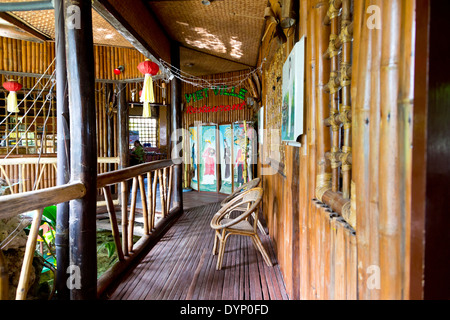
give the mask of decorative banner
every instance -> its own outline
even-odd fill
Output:
[[[231,159],[232,153],[232,140],[233,136],[231,124],[219,125],[220,139],[220,152],[221,174],[221,186],[220,193],[231,194],[232,192],[232,163]]]
[[[192,177],[191,180],[191,188],[195,190],[198,190],[198,168],[197,141],[197,127],[191,127],[189,128],[190,138],[189,140],[190,144],[190,154],[193,171]]]
[[[190,103],[191,101],[196,102],[205,98],[208,98],[210,94],[211,96],[211,91],[213,91],[216,96],[221,95],[234,97],[238,98],[242,100],[245,100],[245,96],[248,91],[247,89],[243,88],[241,88],[237,94],[235,91],[235,87],[233,87],[228,92],[228,87],[226,86],[222,86],[219,88],[213,88],[209,89],[209,88],[202,89],[190,94],[185,93],[186,103]]]
[[[215,124],[214,126],[199,126],[199,153],[200,157],[199,172],[199,187],[200,191],[217,192],[217,153],[216,128]]]
[[[212,106],[207,106],[205,105],[202,107],[197,108],[192,106],[188,106],[186,110],[187,113],[199,113],[220,112],[225,112],[237,110],[243,110],[247,102],[243,102],[239,104],[228,105]]]

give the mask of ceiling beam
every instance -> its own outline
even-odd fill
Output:
[[[34,1],[20,2],[16,2],[0,3],[0,12],[13,11],[26,11],[47,10],[53,10],[54,8],[53,2],[52,0],[48,0],[46,1]]]
[[[15,17],[10,14],[3,12],[0,11],[0,18],[12,24],[22,30],[43,41],[47,41],[52,39],[51,38],[43,34]]]
[[[160,58],[170,64],[170,40],[166,35],[163,28],[159,24],[156,19],[141,0],[137,1],[133,1],[132,7],[129,2],[117,0],[92,0],[92,7],[121,34],[127,40],[139,51],[146,57],[151,59],[155,62],[158,62]]]

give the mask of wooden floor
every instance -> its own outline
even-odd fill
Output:
[[[215,269],[217,256],[212,255],[213,240],[214,234],[209,224],[212,217],[219,207],[218,200],[223,196],[192,193],[184,194],[184,203],[189,207],[154,248],[145,256],[139,265],[126,276],[113,292],[108,294],[110,300],[260,300],[264,299],[283,300],[288,299],[280,270],[269,237],[260,233],[261,239],[272,260],[274,267],[268,267],[248,237],[232,236],[228,240],[221,272]],[[192,205],[213,201],[216,202],[196,207]]]

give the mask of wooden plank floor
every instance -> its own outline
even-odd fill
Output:
[[[212,217],[219,207],[219,203],[214,203],[186,209],[184,213],[159,242],[143,259],[140,264],[129,273],[109,296],[111,300],[258,300],[264,299],[283,300],[288,299],[280,270],[269,237],[260,233],[261,239],[275,267],[268,267],[248,237],[238,236],[231,236],[227,242],[222,271],[215,270],[217,257],[212,255],[214,234],[209,224]],[[183,199],[200,196],[193,194]]]

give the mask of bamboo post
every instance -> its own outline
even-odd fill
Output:
[[[91,1],[85,0],[66,0],[66,6],[75,5],[80,9],[79,21],[81,28],[68,28],[66,33],[67,65],[69,92],[71,139],[71,180],[83,183],[86,189],[86,194],[83,198],[71,201],[69,218],[70,224],[70,264],[79,268],[80,276],[80,286],[71,286],[71,299],[77,300],[95,299],[97,295],[97,263],[96,240],[96,216],[91,212],[96,206],[97,184],[97,157],[95,99],[95,66],[93,54],[92,13]]]
[[[383,4],[382,11],[382,37],[381,68],[380,79],[382,84],[381,89],[380,145],[384,146],[380,148],[379,163],[380,171],[384,170],[379,180],[380,194],[380,213],[379,220],[380,242],[381,293],[381,299],[402,299],[401,276],[402,269],[401,260],[401,228],[400,203],[397,198],[399,185],[398,176],[399,169],[398,156],[398,114],[397,110],[399,75],[399,67],[401,24],[401,1],[394,0]]]
[[[171,82],[171,128],[172,132],[176,132],[182,129],[181,94],[181,80],[174,78]],[[173,197],[174,207],[179,207],[182,211],[183,208],[182,176],[183,172],[181,164],[177,164],[174,169],[173,176],[174,181],[173,182],[174,187],[173,192]],[[171,65],[177,68],[181,68],[180,57],[180,48],[179,44],[173,42],[171,45],[170,56],[171,54]],[[172,141],[171,147],[168,151],[173,150],[172,157],[179,158],[181,157],[181,151],[179,145],[180,140],[183,137],[179,136],[176,141]]]
[[[122,216],[121,214],[122,234],[122,250],[125,256],[129,256],[127,240],[128,242],[128,186],[127,181],[122,181],[121,184],[120,192],[121,196],[121,208]]]
[[[342,173],[343,177],[342,186],[343,198],[348,199],[350,198],[351,168],[351,164],[348,160],[349,156],[351,153],[351,93],[350,89],[351,81],[351,57],[352,35],[349,27],[351,24],[351,0],[342,0],[342,14],[341,31],[339,39],[342,44],[342,56],[341,69],[340,84],[342,88],[342,109],[340,114],[344,129],[344,133],[342,151],[343,155],[342,162]]]
[[[148,213],[147,198],[146,194],[145,189],[144,179],[142,175],[139,175],[138,178],[139,186],[139,190],[141,198],[142,208],[143,212],[144,228],[144,234],[148,235],[149,233],[149,224],[148,217],[149,217]]]
[[[57,151],[57,180],[56,185],[63,185],[69,182],[70,178],[70,143],[69,114],[67,84],[66,51],[65,46],[64,1],[60,0],[54,1],[55,9],[55,46],[57,59],[56,63],[57,101]],[[55,239],[57,265],[56,278],[58,279],[55,284],[57,292],[58,299],[69,300],[69,291],[66,284],[68,276],[66,271],[69,265],[69,202],[57,204],[57,223]]]
[[[161,170],[157,170],[158,176],[159,186],[160,192],[161,210],[162,216],[165,217],[167,213],[166,210],[166,195],[164,189],[164,181],[163,183],[164,178],[161,172]]]
[[[336,47],[335,43],[338,38],[338,18],[340,14],[340,5],[342,4],[341,0],[330,0],[328,12],[326,17],[331,23],[331,30],[329,46],[326,54],[331,60],[331,67],[330,80],[328,84],[328,88],[330,95],[330,103],[331,107],[330,112],[330,117],[328,121],[332,129],[332,146],[329,158],[331,162],[332,178],[332,191],[336,193],[339,189],[339,168],[341,164],[339,160],[340,146],[340,124],[335,121],[335,116],[339,114],[339,92],[340,88],[338,80],[338,68],[339,56],[338,58],[339,51]]]
[[[103,191],[106,203],[107,209],[109,214],[112,231],[112,233],[116,247],[116,250],[118,255],[119,261],[123,261],[124,259],[123,251],[122,250],[120,240],[120,235],[118,227],[117,219],[113,202],[112,197],[110,186],[108,186],[103,188]]]
[[[34,215],[27,242],[23,262],[16,294],[16,300],[25,300],[26,298],[29,287],[30,272],[31,270],[34,253],[36,246],[39,229],[43,212],[43,209],[33,211]]]
[[[353,79],[354,90],[352,89],[354,96],[354,116],[352,120],[354,157],[353,172],[353,177],[355,184],[355,202],[357,213],[356,221],[358,242],[358,299],[365,300],[370,298],[370,291],[367,286],[367,276],[366,271],[369,264],[368,256],[369,248],[369,219],[368,208],[366,199],[369,199],[368,190],[366,187],[369,183],[369,171],[367,166],[369,151],[369,146],[370,102],[371,78],[367,73],[370,67],[372,58],[372,31],[365,24],[365,19],[361,19],[355,26],[355,34],[359,34],[360,38],[355,38],[354,45],[354,52],[357,52],[358,60],[354,63],[358,65],[357,74]],[[355,6],[356,17],[360,15],[364,16],[367,8],[362,2],[356,1]]]
[[[152,221],[151,225],[152,229],[155,228],[156,209],[156,199],[157,195],[156,194],[157,190],[158,176],[158,170],[155,170],[154,173],[153,183],[152,190]]]
[[[128,228],[128,251],[131,252],[133,251],[133,238],[134,234],[135,214],[137,197],[138,185],[138,181],[137,177],[134,177],[133,180],[131,198],[131,203],[129,219]]]
[[[330,133],[323,125],[323,119],[329,118],[329,100],[328,95],[325,91],[326,82],[330,74],[330,64],[320,58],[328,46],[330,35],[330,29],[323,26],[323,22],[327,14],[327,0],[317,0],[314,9],[316,16],[314,30],[316,39],[314,51],[317,58],[315,71],[317,84],[315,90],[317,108],[315,120],[316,124],[316,156],[317,165],[316,188],[315,197],[319,200],[323,202],[322,197],[326,190],[331,190],[331,170],[330,163],[326,158],[326,151],[331,148],[330,141]]]
[[[168,168],[169,172],[168,184],[169,183],[167,194],[167,205],[166,212],[169,213],[170,211],[171,202],[172,192],[172,188],[173,182],[172,184],[173,174],[173,166],[171,166]]]

